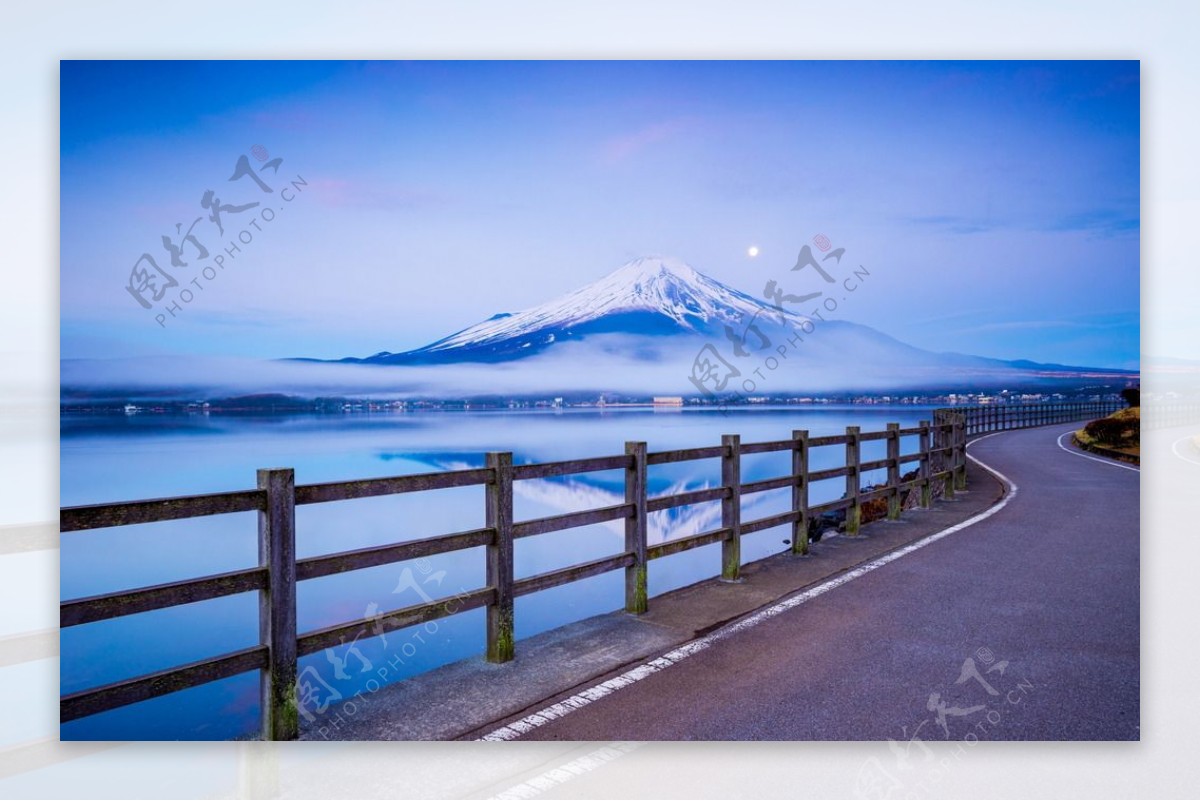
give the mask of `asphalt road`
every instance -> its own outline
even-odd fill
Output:
[[[1072,425],[1005,432],[972,442],[970,453],[1014,483],[1018,490],[991,516],[754,625],[715,639],[698,651],[582,704],[566,699],[553,719],[516,723],[525,739],[620,740],[909,740],[1139,740],[1139,471],[1066,450],[1058,440]]]

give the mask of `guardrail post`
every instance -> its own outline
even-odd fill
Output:
[[[920,459],[919,463],[920,493],[920,508],[929,509],[932,505],[932,488],[930,478],[930,451],[931,447],[930,428],[930,421],[924,420],[919,422],[920,431],[919,436],[919,447]]]
[[[965,429],[960,417],[956,416],[954,424],[954,440],[955,446],[954,455],[956,467],[955,472],[955,490],[965,491],[967,487],[966,466],[966,438]]]
[[[809,552],[809,519],[808,502],[809,488],[808,475],[809,453],[808,442],[809,434],[808,430],[795,430],[791,433],[793,438],[792,459],[792,473],[794,480],[792,491],[792,510],[798,516],[793,523],[791,549],[792,554],[805,555]]]
[[[846,431],[847,440],[846,447],[846,465],[848,469],[846,477],[846,496],[851,499],[851,504],[846,513],[846,535],[857,535],[860,529],[861,517],[861,503],[860,499],[861,487],[860,473],[861,451],[860,428],[856,426],[847,426]]]
[[[887,483],[890,490],[888,497],[887,519],[895,521],[900,519],[901,512],[900,469],[899,465],[900,449],[899,423],[887,423],[888,437],[886,441],[887,475]]]
[[[955,493],[954,470],[954,451],[953,428],[949,415],[942,415],[938,429],[937,427],[939,447],[943,449],[941,453],[940,472],[945,473],[943,480],[943,500],[953,500]]]
[[[740,464],[740,436],[735,434],[722,436],[722,446],[724,450],[722,460],[722,485],[729,490],[729,495],[722,500],[722,526],[729,529],[728,535],[722,542],[722,580],[731,582],[739,580],[741,556],[740,541],[741,533],[740,516],[741,495]]]
[[[648,607],[647,578],[647,464],[646,460],[647,446],[645,442],[626,442],[625,453],[633,458],[633,463],[625,472],[625,502],[634,506],[632,516],[625,518],[625,550],[633,555],[633,563],[625,570],[625,609],[627,613],[638,614],[646,613]]]
[[[495,537],[487,549],[486,584],[497,592],[494,602],[488,606],[486,619],[487,637],[486,657],[489,662],[499,663],[512,660],[514,654],[513,525],[512,452],[488,452],[485,464],[495,472],[494,480],[486,486],[486,525],[495,530]]]
[[[263,740],[296,740],[299,734],[299,711],[297,693],[297,639],[294,476],[293,468],[281,469],[261,469],[257,471],[257,487],[267,493],[265,508],[258,513],[259,564],[267,569],[267,587],[259,593],[259,621],[260,641],[268,647],[268,666],[261,672],[260,693]]]

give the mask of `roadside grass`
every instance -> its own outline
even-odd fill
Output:
[[[1118,411],[1106,417],[1091,421],[1074,434],[1076,441],[1085,448],[1098,447],[1135,457],[1140,457],[1140,407],[1133,407]]]

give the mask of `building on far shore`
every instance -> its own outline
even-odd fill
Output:
[[[679,396],[655,396],[653,399],[653,405],[658,406],[683,406],[683,398]]]

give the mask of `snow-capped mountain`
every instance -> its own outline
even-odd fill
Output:
[[[745,327],[754,323],[797,327],[809,321],[807,317],[780,309],[704,275],[679,259],[655,256],[635,259],[606,276],[571,293],[524,311],[497,315],[423,347],[403,353],[381,352],[365,359],[346,359],[350,362],[401,364],[424,364],[454,362],[495,362],[528,356],[559,343],[605,334],[650,336],[689,335],[722,335],[725,325]]]
[[[517,397],[695,395],[735,392],[770,396],[901,390],[958,392],[1000,389],[1041,391],[1087,387],[1121,388],[1136,372],[1005,360],[917,349],[868,326],[837,319],[809,319],[716,281],[675,258],[647,257],[630,262],[587,286],[522,312],[497,315],[417,349],[402,353],[381,352],[369,357],[329,360],[294,358],[269,361],[180,359],[64,360],[60,378],[63,395],[77,399],[149,397],[215,398],[274,393],[311,397],[358,395],[431,398]]]
[[[678,259],[654,256],[632,260],[608,275],[577,290],[524,311],[499,314],[420,348],[401,353],[383,352],[364,358],[344,358],[339,363],[435,368],[441,377],[425,374],[422,385],[436,394],[450,378],[441,366],[458,365],[469,370],[503,367],[503,372],[465,379],[469,385],[499,390],[505,381],[539,386],[548,382],[561,391],[603,389],[614,381],[637,382],[638,387],[677,392],[696,389],[687,372],[712,368],[718,355],[729,374],[741,376],[771,362],[786,361],[788,367],[771,378],[774,390],[828,388],[1042,386],[1127,372],[1018,362],[952,353],[936,353],[913,347],[870,327],[842,320],[815,320],[742,292],[704,275]]]

